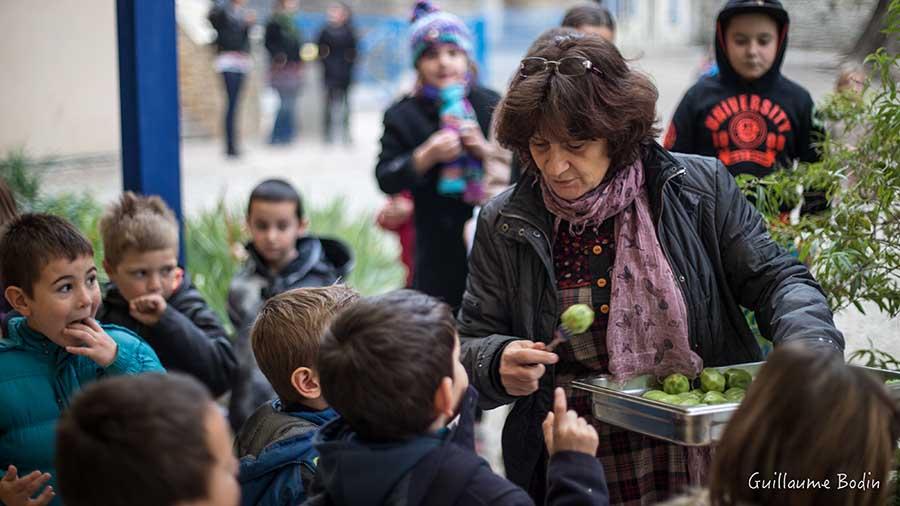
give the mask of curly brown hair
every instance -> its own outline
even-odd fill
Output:
[[[590,71],[580,76],[561,75],[551,68],[526,77],[517,72],[512,79],[506,97],[500,102],[495,118],[496,137],[500,144],[516,153],[528,168],[534,166],[529,147],[530,140],[537,132],[549,139],[560,141],[571,139],[606,139],[612,168],[624,167],[640,157],[641,146],[651,143],[659,133],[656,114],[657,89],[647,76],[631,68],[614,45],[597,37],[586,36],[567,28],[554,28],[542,34],[531,47],[525,57],[538,57],[554,61],[570,57],[586,58],[600,73]]]

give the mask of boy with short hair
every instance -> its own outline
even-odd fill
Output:
[[[534,503],[525,491],[491,471],[487,463],[475,454],[473,429],[476,395],[459,360],[460,344],[449,306],[419,292],[403,290],[364,299],[340,313],[323,336],[318,362],[322,392],[341,417],[321,428],[315,445],[321,456],[309,504],[361,505],[376,504],[432,505],[477,504],[529,505]],[[553,412],[543,424],[549,453],[547,504],[609,504],[602,466],[593,456],[598,444],[596,431],[566,407],[564,393],[557,389]]]
[[[229,416],[234,430],[238,431],[246,418],[259,406],[273,398],[276,394],[256,364],[249,344],[249,330],[263,303],[270,297],[294,288],[327,286],[335,283],[349,275],[353,262],[352,253],[347,245],[339,240],[320,238],[307,234],[309,223],[305,217],[303,203],[295,188],[284,180],[269,178],[252,189],[247,209],[247,226],[252,240],[245,246],[248,256],[243,268],[231,281],[228,296],[228,315],[237,331],[237,354],[241,363],[233,388],[229,409]]]
[[[114,325],[100,324],[94,318],[101,300],[91,243],[71,224],[59,217],[45,214],[25,214],[12,221],[0,239],[0,279],[4,280],[4,295],[14,310],[3,322],[3,339],[0,339],[0,475],[9,472],[26,478],[0,480],[0,501],[10,504],[28,504],[16,486],[18,480],[27,478],[28,473],[38,469],[54,475],[54,424],[73,396],[84,385],[109,375],[137,374],[146,371],[164,371],[153,349],[129,330]],[[52,486],[55,481],[55,475],[48,480]]]
[[[136,377],[118,378],[92,385],[78,395],[68,411],[61,417],[57,429],[57,463],[61,496],[67,506],[238,506],[240,491],[236,480],[237,462],[231,451],[231,434],[227,422],[205,387],[191,377],[177,374],[147,374]],[[137,395],[141,392],[152,392],[152,395]]]
[[[178,264],[179,226],[174,214],[158,196],[140,196],[126,191],[118,201],[108,207],[100,222],[100,227],[105,255],[103,265],[110,279],[98,316],[101,320],[128,328],[144,338],[153,347],[166,369],[188,373],[204,383],[214,396],[222,395],[229,389],[237,367],[237,360],[227,335],[218,317]]]
[[[779,0],[729,0],[718,15],[715,44],[719,75],[704,77],[688,90],[677,109],[664,140],[665,147],[672,151],[718,157],[733,175],[746,174],[763,177],[779,168],[790,167],[794,161],[815,162],[820,156],[813,145],[823,133],[814,113],[814,104],[807,90],[782,75],[781,67],[787,47],[789,16]],[[804,212],[814,212],[825,207],[824,195],[807,194]]]
[[[253,351],[260,368],[278,395],[278,399],[264,404],[246,421],[235,441],[235,451],[240,460],[240,480],[242,488],[242,505],[262,505],[300,504],[306,497],[306,491],[315,471],[315,460],[318,455],[312,446],[313,433],[320,427],[337,416],[322,397],[316,365],[320,338],[333,316],[359,298],[355,291],[343,285],[334,285],[329,287],[296,289],[275,296],[264,304],[250,334]]]

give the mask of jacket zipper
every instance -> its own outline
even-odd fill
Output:
[[[690,312],[689,302],[684,291],[681,279],[683,275],[677,273],[675,264],[673,262],[664,241],[660,240],[660,245],[673,273],[675,283],[678,288],[684,302],[687,311],[689,340],[693,346],[693,351],[699,354],[699,336],[695,339],[691,332],[691,324],[692,316]],[[661,239],[662,226],[661,228],[665,200],[664,195],[665,190],[670,181],[674,178],[683,175],[687,169],[682,167],[670,176],[663,182],[660,194],[660,204],[659,219],[657,225],[657,236]]]
[[[552,245],[547,234],[539,230],[541,228],[525,217],[515,214],[504,213],[501,211],[501,215],[511,219],[517,219],[522,221],[529,225],[541,233],[550,255],[552,255]],[[540,329],[541,312],[540,308],[544,302],[544,290],[540,290],[538,298],[538,310],[535,314],[535,321],[531,324],[535,325],[534,331],[536,336]],[[554,273],[548,271],[548,275],[551,280],[554,278]],[[545,269],[548,269],[547,264],[542,258],[542,261],[545,265]],[[558,307],[554,307],[554,313],[558,313]]]

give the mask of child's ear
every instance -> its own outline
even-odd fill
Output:
[[[115,269],[112,265],[108,260],[109,259],[104,258],[102,265],[104,270],[107,274],[107,276],[115,275]]]
[[[27,296],[22,289],[16,286],[8,286],[4,292],[4,296],[9,303],[11,307],[25,317],[30,317],[31,315],[30,307]]]
[[[455,410],[453,390],[453,380],[449,377],[443,377],[435,393],[434,402],[434,412],[436,419],[441,416],[445,421],[449,420],[453,417]]]
[[[180,267],[176,267],[174,273],[173,286],[176,291],[181,285],[184,279],[184,269]]]
[[[304,218],[305,219],[301,220],[298,226],[298,234],[303,235],[307,233],[309,228],[310,223],[308,219]]]
[[[309,399],[316,399],[321,397],[321,387],[317,373],[308,367],[301,367],[294,370],[291,376],[291,383],[295,390],[303,397]]]

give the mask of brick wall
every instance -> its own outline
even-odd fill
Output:
[[[215,49],[209,44],[199,44],[189,37],[179,27],[178,32],[179,86],[183,137],[207,137],[224,135],[224,126],[223,121],[226,98],[221,78],[214,68]],[[259,94],[264,72],[264,60],[260,60],[256,54],[255,59],[257,65],[245,80],[241,94],[238,115],[238,123],[239,139],[245,139],[259,134],[260,111],[259,106]]]

